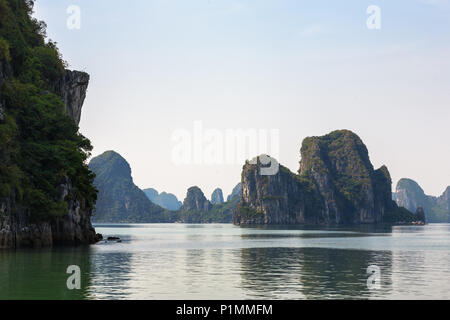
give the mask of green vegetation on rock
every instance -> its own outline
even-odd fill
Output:
[[[62,98],[56,94],[59,80],[63,77],[65,64],[54,42],[45,40],[45,24],[31,17],[33,1],[15,0],[0,0],[0,104],[5,114],[4,120],[0,122],[0,198],[10,198],[15,204],[20,204],[31,212],[31,218],[38,221],[47,220],[67,214],[67,199],[61,198],[60,186],[70,179],[73,190],[67,197],[75,198],[81,201],[83,208],[92,208],[96,199],[96,191],[93,185],[94,176],[89,170],[85,162],[92,149],[90,141],[78,133],[77,125],[66,115]]]
[[[108,151],[90,160],[89,167],[96,175],[95,185],[99,191],[96,207],[93,218],[93,222],[136,223],[169,222],[176,222],[176,215],[172,212],[168,211],[153,203],[148,199],[144,192],[135,185],[132,178],[130,165],[121,155],[113,151]]]

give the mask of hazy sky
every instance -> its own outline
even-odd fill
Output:
[[[215,130],[219,134],[238,129],[279,130],[279,161],[294,171],[298,170],[300,142],[308,136],[325,134],[336,129],[350,129],[359,135],[367,145],[374,166],[388,165],[394,184],[402,177],[415,178],[428,194],[440,195],[450,183],[449,161],[450,157],[450,0],[351,1],[225,0],[141,0],[125,1],[103,0],[38,0],[35,7],[37,18],[47,21],[49,37],[56,42],[71,68],[88,72],[92,77],[80,124],[81,132],[93,142],[95,156],[107,150],[116,150],[131,164],[134,182],[141,188],[153,187],[160,191],[173,192],[182,200],[188,187],[198,184],[208,198],[215,187],[222,187],[225,197],[239,180],[243,163],[212,165],[175,165],[172,154],[177,143],[171,140],[173,134],[185,130],[194,134],[194,122],[200,120],[205,130]],[[378,5],[381,10],[381,30],[369,30],[366,25],[368,5]],[[67,7],[77,5],[81,10],[81,29],[67,28]]]

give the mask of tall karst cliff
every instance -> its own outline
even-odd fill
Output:
[[[450,186],[444,191],[442,195],[438,197],[426,195],[424,191],[417,182],[411,179],[404,178],[399,180],[396,187],[396,201],[398,206],[403,207],[413,212],[414,212],[421,206],[426,216],[427,221],[437,223],[450,222]]]
[[[78,125],[89,80],[89,74],[67,70],[55,43],[45,40],[45,24],[36,20],[31,17],[33,1],[19,0],[0,0],[0,248],[14,248],[26,246],[38,247],[42,246],[88,244],[96,241],[96,235],[90,220],[96,197],[96,191],[93,185],[93,177],[85,162],[92,148],[89,141],[78,132]]]
[[[113,222],[117,223],[121,222],[136,223],[169,222],[173,222],[175,218],[171,213],[150,201],[143,191],[138,188],[134,183],[131,173],[131,168],[127,161],[119,154],[113,151],[107,151],[102,154],[92,159],[89,164],[89,168],[96,174],[95,185],[99,192],[93,219],[94,222]]]
[[[391,178],[385,165],[375,171],[369,159],[367,148],[357,135],[347,130],[340,130],[321,137],[311,137],[304,140],[301,149],[301,157],[299,173],[295,174],[288,169],[280,165],[278,173],[274,175],[261,175],[262,165],[259,160],[248,162],[244,165],[242,175],[242,197],[234,218],[234,224],[341,224],[376,223],[401,219],[408,223],[415,218],[412,213],[400,210],[392,200],[391,191]]]

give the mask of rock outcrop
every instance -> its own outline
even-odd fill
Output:
[[[443,194],[437,199],[437,205],[443,210],[444,210],[450,214],[450,186],[448,187],[447,187]]]
[[[427,195],[417,182],[411,179],[404,178],[399,180],[396,187],[396,202],[399,207],[403,207],[415,213],[420,206],[424,210],[427,222],[433,222],[437,223],[442,222],[450,222],[450,187],[447,188],[442,195],[438,197]]]
[[[297,175],[280,165],[280,170],[274,175],[264,176],[259,173],[263,166],[258,159],[246,163],[243,168],[242,177],[242,197],[234,218],[235,224],[358,224],[383,222],[383,216],[395,214],[398,208],[392,200],[390,173],[385,166],[375,171],[370,161],[367,149],[359,137],[355,134],[347,130],[340,130],[321,137],[306,138],[302,144],[300,168]]]
[[[203,192],[202,191],[199,187],[195,186],[194,187],[190,187],[187,192],[186,198],[184,199],[182,207],[181,206],[180,211],[203,211],[208,212],[212,207],[212,205],[210,201],[206,199]]]
[[[415,216],[416,214],[416,219],[418,222],[422,222],[424,223],[426,222],[426,218],[424,210],[422,206],[419,206],[416,211]]]
[[[146,195],[150,201],[157,205],[168,210],[174,211],[179,210],[182,204],[177,198],[174,194],[164,192],[158,193],[158,191],[152,188],[147,188],[149,189],[144,189],[143,191]]]
[[[9,197],[0,199],[0,248],[39,247],[58,245],[78,245],[95,243],[99,236],[95,232],[90,219],[93,210],[84,206],[84,200],[76,195],[70,179],[66,177],[64,182],[60,186],[59,191],[61,199],[67,201],[68,212],[60,217],[45,222],[33,220],[33,212],[17,203],[15,193]],[[64,81],[62,78],[59,94],[64,97],[65,107],[69,115],[78,125],[84,98],[85,98],[89,75],[80,72],[67,70]],[[0,67],[0,87],[10,73],[8,64],[2,63]],[[0,100],[0,121],[4,120],[3,104]],[[86,80],[83,85],[70,82],[74,79]]]
[[[66,70],[63,76],[57,84],[55,91],[60,95],[63,100],[67,113],[73,120],[78,126],[80,122],[82,107],[85,100],[90,78],[89,74],[84,72],[76,71]]]
[[[238,183],[233,189],[230,195],[227,196],[227,201],[231,201],[232,199],[237,197],[240,198],[242,194],[242,184],[240,183]]]
[[[56,96],[60,96],[69,117],[78,125],[89,81],[89,75],[83,72],[64,70],[64,64],[54,42],[46,41],[42,24],[31,16],[33,5],[32,1],[19,0],[12,2],[3,0],[1,4],[0,43],[0,205],[0,248],[7,248],[86,244],[96,242],[97,236],[90,220],[95,199],[95,191],[91,183],[92,178],[83,161],[90,149],[90,142],[83,137],[77,135],[73,127],[60,109],[61,104]],[[9,90],[4,90],[6,82]]]
[[[220,204],[224,203],[224,199],[222,190],[220,188],[216,188],[213,192],[211,196],[211,202],[214,206],[216,204]]]
[[[164,209],[150,201],[142,190],[135,185],[131,174],[131,168],[127,161],[119,154],[113,151],[108,151],[90,160],[89,167],[96,175],[94,183],[98,191],[98,195],[95,212],[94,211],[93,222],[113,222],[117,223],[121,222],[134,223],[172,222],[173,217]]]

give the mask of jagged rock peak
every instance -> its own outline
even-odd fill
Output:
[[[211,196],[211,203],[214,204],[222,204],[224,202],[223,193],[221,189],[220,188],[216,188],[213,192]]]
[[[208,211],[211,209],[212,205],[206,198],[204,194],[200,188],[196,186],[195,186],[188,189],[186,198],[184,199],[182,207],[179,209],[182,211]]]

